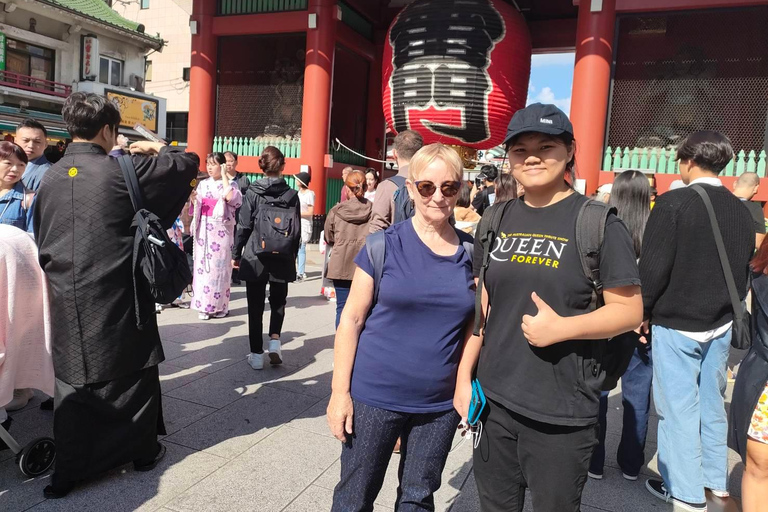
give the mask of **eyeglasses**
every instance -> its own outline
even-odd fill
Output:
[[[416,181],[414,183],[420,195],[425,198],[428,198],[434,195],[438,187],[432,181]],[[440,189],[443,196],[448,197],[453,197],[457,195],[461,187],[461,182],[457,181],[446,181],[439,186]]]

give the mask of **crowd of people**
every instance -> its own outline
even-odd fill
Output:
[[[576,142],[570,119],[554,105],[533,104],[515,113],[504,141],[509,172],[486,164],[475,182],[466,182],[461,157],[440,143],[425,145],[418,132],[403,130],[393,141],[397,175],[384,179],[376,169],[344,169],[341,199],[326,215],[323,236],[328,252],[326,274],[336,291],[334,369],[327,418],[331,433],[342,442],[340,479],[333,496],[334,512],[372,510],[393,453],[400,453],[397,510],[431,510],[457,429],[472,442],[474,471],[481,511],[522,511],[527,490],[537,511],[578,511],[586,479],[604,478],[608,393],[621,382],[623,417],[617,460],[625,480],[637,480],[644,464],[652,395],[658,417],[658,478],[646,480],[649,493],[684,510],[706,511],[706,493],[728,500],[728,445],[746,462],[742,488],[744,512],[768,510],[768,249],[763,212],[753,200],[761,183],[756,173],[743,173],[730,192],[717,177],[734,157],[728,137],[713,131],[696,131],[676,147],[682,185],[657,197],[646,176],[634,170],[621,173],[592,200],[574,191]],[[206,175],[198,175],[198,156],[160,143],[118,141],[119,111],[101,96],[76,92],[65,101],[63,116],[73,140],[57,164],[46,161],[46,128],[31,119],[19,125],[15,142],[0,142],[0,263],[10,301],[2,323],[7,338],[0,355],[28,352],[28,357],[0,359],[0,425],[12,428],[7,412],[25,407],[35,387],[52,396],[57,460],[45,497],[62,498],[80,483],[128,462],[138,471],[151,471],[166,454],[158,366],[164,357],[155,314],[141,324],[135,309],[155,303],[148,287],[136,283],[132,205],[121,166],[129,158],[147,209],[156,216],[171,241],[191,254],[190,306],[202,322],[228,316],[232,286],[245,282],[251,369],[283,364],[281,337],[290,283],[307,279],[306,251],[312,236],[315,199],[309,172],[295,174],[295,189],[284,179],[285,157],[276,147],[266,147],[257,162],[264,176],[254,180],[237,170],[238,156],[231,152],[205,155]],[[730,350],[744,339],[744,304],[750,291],[751,345],[739,367],[729,418],[724,403]],[[270,305],[268,330],[262,325],[266,300]]]

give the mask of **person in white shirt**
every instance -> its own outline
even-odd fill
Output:
[[[306,172],[300,172],[294,177],[299,187],[299,196],[301,212],[301,243],[298,254],[297,261],[297,280],[300,282],[306,279],[305,267],[306,265],[306,245],[310,241],[312,234],[312,223],[315,200],[315,193],[308,188],[311,180],[310,174]]]

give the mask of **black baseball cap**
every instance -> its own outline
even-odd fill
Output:
[[[555,105],[549,104],[534,103],[516,112],[508,125],[506,136],[502,144],[506,145],[510,139],[520,134],[531,132],[543,133],[553,135],[559,135],[567,133],[573,136],[573,127],[567,115]]]

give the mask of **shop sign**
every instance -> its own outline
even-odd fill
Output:
[[[99,65],[99,42],[97,37],[93,35],[83,36],[82,43],[82,63],[81,75],[84,80],[95,81],[98,75]]]
[[[0,71],[5,71],[6,67],[6,46],[7,42],[6,35],[0,32]]]
[[[105,90],[106,97],[116,105],[120,111],[121,115],[121,127],[132,128],[138,123],[155,132],[157,131],[157,125],[159,106],[159,101],[147,98],[130,95],[112,90]]]

